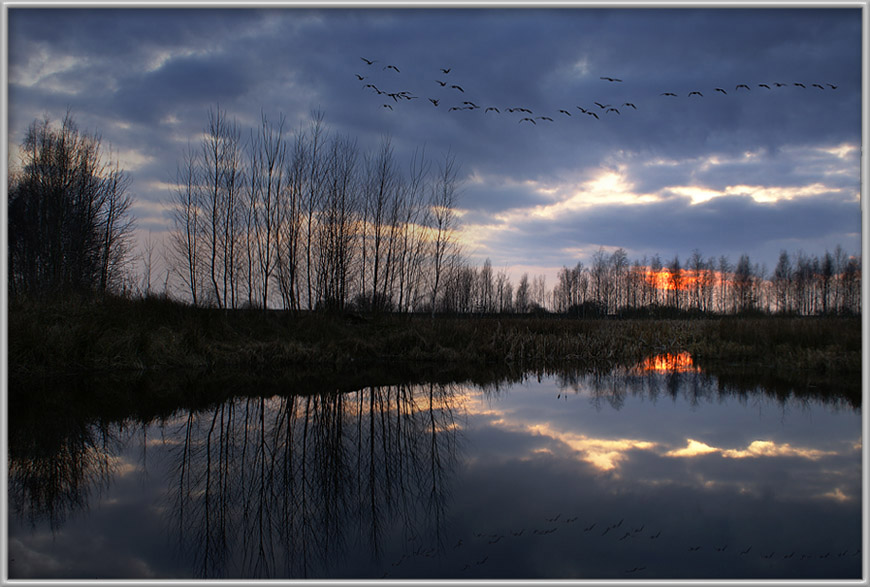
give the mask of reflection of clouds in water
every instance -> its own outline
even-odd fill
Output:
[[[702,442],[689,438],[687,442],[687,447],[666,452],[663,456],[670,457],[691,457],[718,452],[724,457],[729,458],[787,457],[793,456],[816,461],[824,456],[838,455],[837,451],[826,451],[814,449],[793,447],[788,443],[778,444],[774,441],[762,440],[756,440],[750,443],[746,449],[725,449],[710,446]]]
[[[621,479],[645,486],[691,486],[705,491],[724,490],[743,495],[762,495],[779,478],[796,480],[779,486],[778,491],[801,499],[850,500],[860,495],[860,471],[854,471],[853,457],[861,451],[861,442],[840,440],[830,435],[810,435],[800,422],[800,440],[765,437],[764,422],[760,419],[756,437],[740,438],[747,430],[740,431],[732,440],[727,432],[731,419],[744,423],[745,406],[734,403],[725,419],[704,422],[692,417],[701,428],[695,431],[714,440],[674,436],[675,429],[687,425],[677,404],[649,413],[650,405],[636,405],[642,412],[626,408],[607,415],[621,414],[618,420],[598,417],[589,420],[583,406],[549,401],[533,390],[531,394],[517,390],[494,401],[488,396],[466,389],[464,407],[480,432],[498,433],[497,455],[531,463],[545,456],[560,459],[565,463],[580,461],[590,466],[589,473],[607,473],[611,480]],[[683,460],[687,465],[673,466]]]

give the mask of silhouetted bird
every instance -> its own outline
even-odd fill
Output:
[[[440,80],[435,80],[441,87],[445,87],[447,83]]]
[[[384,70],[388,69],[392,69],[399,73],[400,71],[396,66],[392,65],[388,65],[382,69],[384,69]]]
[[[429,98],[429,101],[434,104],[433,105],[437,107],[439,105],[439,101],[440,100],[436,99]]]
[[[769,90],[771,89],[769,85],[761,83],[762,84],[758,84],[759,87],[761,87],[765,88]]]
[[[796,86],[801,87],[805,89],[806,87],[803,83],[797,82],[796,82],[792,85]]]
[[[464,101],[463,104],[472,106],[474,108],[478,108],[479,106],[470,101]]]
[[[834,90],[838,88],[838,86],[830,83],[825,84],[827,85],[832,89]]]
[[[464,93],[464,91],[460,86],[456,85],[451,85],[451,89],[452,88],[459,90],[459,91]]]
[[[598,117],[597,113],[589,111],[587,114],[592,116],[600,120],[599,115]]]
[[[607,104],[605,105],[598,102],[593,102],[602,109],[608,108],[608,107],[612,106],[611,104]]]
[[[611,107],[612,108],[608,108],[605,112],[614,112],[619,115],[620,113],[618,109]]]
[[[777,87],[784,87],[788,84],[786,84],[779,82],[774,82],[774,85]]]
[[[735,87],[735,91],[736,90],[742,87],[749,91],[750,89],[748,85],[744,84],[739,84]]]
[[[699,91],[693,91],[688,94],[689,97],[693,95],[697,95],[701,97],[703,97],[703,94]]]
[[[441,71],[445,74],[449,74],[452,69],[453,68],[446,68],[448,69],[441,68]]]
[[[364,81],[362,80],[366,79],[366,78],[358,74],[355,74],[359,81]]]
[[[373,63],[377,61],[378,60],[370,60],[363,57],[360,58],[368,65],[372,65]]]
[[[577,106],[577,107],[580,111],[584,113],[588,113],[588,111],[584,108],[580,106]]]
[[[677,94],[670,92],[665,92],[660,94],[660,95],[665,96],[670,96],[677,97]]]
[[[518,122],[527,121],[531,122],[532,124],[536,124],[535,120],[531,119],[533,118],[525,117],[518,121]]]
[[[495,107],[488,107],[485,109],[485,113],[489,112],[490,111],[495,111],[496,113],[500,113],[499,109]]]
[[[383,94],[384,92],[380,90],[373,84],[366,84],[365,88],[366,87],[374,89],[378,94]]]
[[[545,116],[539,116],[535,118],[538,119],[540,119],[548,121],[553,122],[553,119],[549,117]],[[554,519],[553,521],[555,521]]]
[[[727,95],[727,93],[724,89],[720,88],[715,88],[715,91],[721,92],[722,93],[726,95]]]
[[[387,104],[383,104],[384,109],[385,108],[389,108],[390,110],[394,109],[392,107],[392,105]]]
[[[622,82],[622,80],[617,78],[605,77],[601,77],[600,79],[609,81],[610,82]]]
[[[635,104],[626,102],[627,103],[623,103],[623,106],[631,107],[632,108],[636,110],[637,110],[637,108]]]
[[[817,83],[813,83],[812,86],[815,87],[820,88],[818,89],[824,90],[824,87],[821,85]]]
[[[567,114],[565,115],[571,116],[571,113],[566,110],[562,109],[560,109],[559,112],[562,113]]]

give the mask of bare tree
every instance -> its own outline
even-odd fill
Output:
[[[128,214],[132,200],[128,193],[129,178],[116,164],[104,162],[99,136],[80,132],[71,114],[67,113],[59,129],[53,127],[49,118],[33,122],[27,132],[22,148],[20,171],[10,174],[8,189],[9,271],[10,291],[14,294],[57,294],[69,290],[106,292],[119,283],[121,271],[128,259],[128,242],[134,225]]]
[[[444,263],[450,250],[454,247],[455,232],[457,221],[455,210],[456,201],[458,196],[457,189],[457,182],[458,168],[453,155],[448,152],[439,170],[439,174],[433,187],[430,199],[431,220],[432,224],[431,255],[432,284],[431,288],[431,307],[434,316],[437,297],[444,267]]]

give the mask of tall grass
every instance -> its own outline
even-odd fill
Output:
[[[294,314],[275,311],[202,309],[159,298],[134,301],[112,298],[99,302],[74,301],[43,304],[12,302],[9,308],[9,369],[13,374],[45,374],[118,369],[155,370],[175,367],[242,368],[309,366],[342,369],[362,363],[430,362],[440,364],[512,365],[527,368],[571,362],[603,368],[635,364],[654,354],[688,351],[701,364],[778,370],[786,374],[812,372],[859,379],[861,371],[861,318],[774,318],[645,319],[582,319],[547,316],[436,317],[383,315],[378,317],[352,315]]]

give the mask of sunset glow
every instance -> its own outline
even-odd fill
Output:
[[[668,353],[658,355],[648,358],[640,366],[640,370],[648,372],[666,373],[679,372],[696,372],[700,369],[694,365],[691,355],[687,352],[681,352],[676,354]]]

